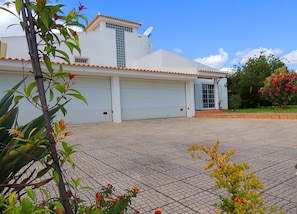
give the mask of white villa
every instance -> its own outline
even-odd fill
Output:
[[[76,88],[88,99],[88,105],[74,99],[67,104],[68,113],[65,121],[72,123],[87,123],[110,122],[119,123],[126,120],[178,117],[193,117],[196,110],[223,109],[228,109],[227,82],[226,73],[165,50],[153,51],[149,32],[140,35],[137,31],[141,24],[136,22],[115,18],[99,14],[87,27],[87,32],[80,32],[79,36],[82,53],[74,55],[70,65],[64,63],[64,70],[76,75]],[[2,37],[0,41],[0,98],[2,98],[5,90],[9,89],[21,80],[26,75],[32,75],[30,72],[31,68],[25,36],[16,36],[14,37]],[[41,113],[25,100],[21,102],[19,118],[20,123],[25,123]],[[57,68],[62,62],[57,60],[54,64]]]

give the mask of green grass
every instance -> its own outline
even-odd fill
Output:
[[[276,109],[273,107],[269,107],[251,108],[246,109],[228,110],[222,110],[222,112],[227,113],[297,113],[297,106],[295,105],[293,106],[287,106],[283,107],[280,109]]]

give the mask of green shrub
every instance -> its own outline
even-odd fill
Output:
[[[242,101],[240,95],[238,94],[234,94],[230,96],[229,99],[229,108],[234,109],[238,109],[241,105]]]

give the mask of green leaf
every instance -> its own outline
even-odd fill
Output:
[[[60,105],[58,105],[63,114],[63,116],[65,116],[67,112],[67,110],[64,106],[64,104],[62,105],[58,104]]]
[[[49,195],[47,191],[44,189],[40,188],[40,190],[43,194],[45,198],[46,202],[49,198]]]
[[[50,89],[50,100],[51,102],[54,98],[54,93],[52,89]]]
[[[24,90],[26,96],[29,97],[30,96],[32,91],[34,88],[34,86],[35,88],[37,84],[34,80],[34,82],[30,83]]]
[[[49,167],[48,167],[46,168],[45,168],[41,170],[37,173],[36,178],[40,178],[46,174],[49,170]]]
[[[17,13],[20,14],[21,9],[22,11],[23,4],[22,0],[15,0],[15,5]]]
[[[60,180],[59,174],[55,169],[53,172],[53,176],[56,183],[59,184]]]
[[[38,103],[40,99],[39,95],[37,95],[32,98],[32,99],[35,104],[37,104]]]
[[[35,201],[35,195],[34,191],[30,188],[31,189],[27,189],[26,191],[29,197],[34,201]]]
[[[19,96],[15,96],[14,99],[14,104],[18,103],[18,101],[22,99],[24,96],[20,95]]]
[[[57,56],[57,58],[59,58],[66,62],[66,63],[70,64],[70,60],[68,58],[61,56]]]
[[[81,183],[82,181],[82,178],[78,178],[76,179],[72,178],[72,181],[77,188]]]
[[[64,70],[62,65],[60,65],[59,68],[58,72],[61,73],[63,73]]]
[[[8,203],[9,201],[9,205],[13,206],[16,202],[17,201],[16,196],[16,191],[13,191],[9,196]]]
[[[82,18],[86,23],[87,26],[88,24],[88,18],[87,17],[83,15],[79,15],[81,19]],[[80,25],[84,30],[85,28],[85,26],[81,24]]]
[[[47,68],[50,73],[52,73],[53,72],[52,63],[48,55],[43,55],[43,59]]]
[[[41,20],[44,25],[44,26],[47,30],[49,27],[49,14],[45,13],[46,9],[45,11],[44,9],[40,15]],[[43,26],[38,26],[41,27]]]
[[[53,87],[61,93],[64,93],[65,91],[65,85],[61,83],[58,83]]]
[[[68,41],[65,41],[65,43],[73,55],[73,49],[74,49],[76,45]]]
[[[13,15],[18,18],[19,18],[17,15],[8,9],[4,7],[0,7],[1,10],[5,10],[4,11],[9,13]]]
[[[66,94],[69,96],[72,96],[82,101],[86,104],[88,104],[88,103],[85,97],[80,94],[70,93]]]
[[[21,201],[22,210],[23,212],[21,213],[27,214],[31,214],[34,209],[34,207],[31,201],[27,198],[23,198],[22,203]]]
[[[69,55],[65,52],[61,50],[57,50],[55,51],[59,53],[63,56],[57,56],[60,58],[65,60],[63,61],[65,61],[70,64],[70,62]]]

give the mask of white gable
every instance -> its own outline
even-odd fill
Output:
[[[134,64],[135,68],[143,68],[157,70],[163,70],[174,71],[183,73],[187,73],[198,74],[196,73],[202,70],[203,71],[208,71],[211,73],[217,72],[221,73],[219,70],[183,57],[181,56],[168,51],[164,50],[161,49],[136,60]]]

